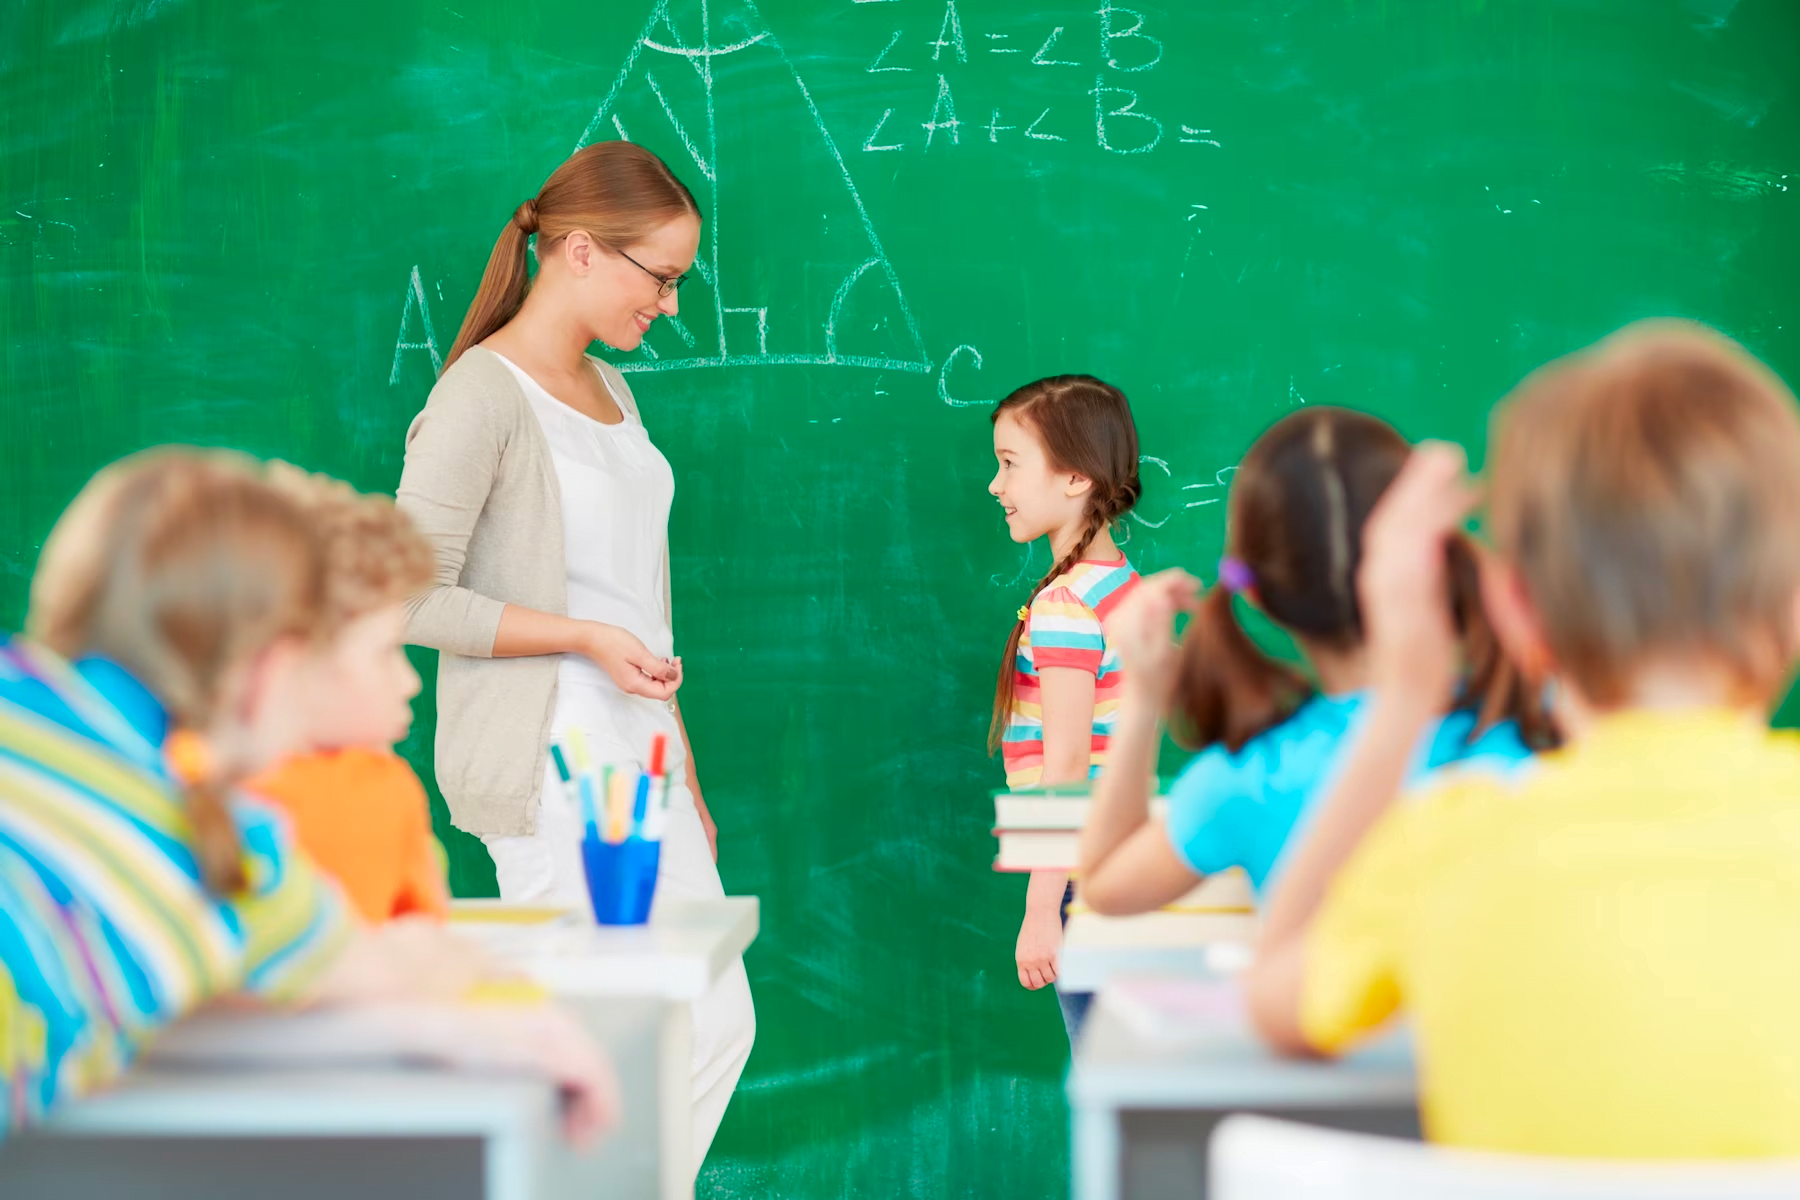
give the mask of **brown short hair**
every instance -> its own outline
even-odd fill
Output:
[[[362,494],[341,481],[278,462],[270,464],[269,481],[303,508],[324,548],[326,568],[324,611],[326,627],[334,632],[357,618],[407,599],[430,586],[434,577],[435,560],[432,548],[413,523],[387,496]]]
[[[1495,417],[1491,524],[1499,551],[1518,568],[1559,668],[1594,702],[1613,705],[1626,699],[1634,672],[1656,656],[1704,656],[1729,664],[1746,686],[1772,698],[1789,669],[1794,649],[1793,604],[1800,587],[1800,542],[1791,525],[1800,513],[1800,416],[1789,388],[1742,347],[1706,327],[1677,320],[1635,323],[1597,344],[1539,369],[1520,384]]]

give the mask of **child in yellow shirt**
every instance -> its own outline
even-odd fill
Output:
[[[324,871],[336,879],[357,911],[372,923],[413,914],[440,918],[449,910],[442,852],[432,833],[427,795],[412,768],[391,749],[410,730],[410,701],[421,685],[403,650],[404,600],[431,583],[433,567],[432,549],[387,497],[362,495],[333,480],[276,465],[271,480],[305,507],[324,543],[327,561],[324,601],[328,626],[336,631],[321,664],[317,701],[304,719],[308,749],[249,782],[247,789],[280,805],[290,817],[295,839]]]
[[[1483,571],[1489,615],[1516,662],[1554,689],[1567,747],[1507,776],[1473,773],[1395,807],[1408,749],[1451,692],[1457,657],[1445,596],[1444,543],[1473,503],[1454,447],[1420,449],[1369,524],[1360,588],[1377,684],[1368,722],[1319,820],[1272,900],[1258,959],[1246,981],[1251,1014],[1270,1042],[1290,1053],[1338,1054],[1404,1007],[1415,1029],[1425,1127],[1433,1140],[1493,1150],[1576,1156],[1690,1159],[1800,1155],[1800,756],[1800,738],[1767,727],[1795,657],[1800,608],[1800,415],[1789,389],[1738,346],[1700,327],[1666,321],[1634,327],[1528,377],[1495,421],[1489,519],[1499,554]]]

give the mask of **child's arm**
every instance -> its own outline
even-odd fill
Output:
[[[1119,652],[1124,676],[1122,704],[1113,729],[1107,764],[1093,790],[1093,806],[1079,842],[1083,899],[1099,913],[1121,915],[1151,911],[1182,896],[1199,882],[1199,878],[1176,854],[1160,823],[1149,820],[1148,803],[1155,789],[1155,770],[1161,738],[1161,712],[1168,702],[1178,673],[1178,648],[1172,635],[1175,616],[1194,607],[1199,582],[1180,570],[1170,570],[1144,580],[1109,619],[1107,635]]]
[[[1044,667],[1040,669],[1041,707],[1044,765],[1041,783],[1045,786],[1085,784],[1089,778],[1096,676],[1087,670],[1070,667]],[[1069,873],[1060,871],[1033,871],[1028,885],[1026,910],[1015,951],[1021,985],[1034,990],[1055,982],[1062,935],[1061,908]]]
[[[1287,1053],[1313,1053],[1300,1021],[1306,936],[1334,878],[1402,788],[1412,750],[1429,722],[1448,706],[1456,669],[1456,640],[1447,595],[1446,541],[1472,506],[1473,493],[1464,480],[1464,457],[1459,447],[1424,443],[1414,453],[1373,512],[1364,533],[1364,557],[1357,581],[1373,681],[1370,715],[1318,817],[1271,896],[1255,962],[1245,978],[1250,1017],[1270,1044]]]

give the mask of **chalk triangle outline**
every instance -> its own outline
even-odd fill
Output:
[[[699,0],[701,45],[683,45],[670,12],[672,0],[657,0],[609,88],[573,149],[578,150],[611,131],[630,141],[614,109],[645,52],[686,60],[700,76],[708,113],[703,145],[677,116],[647,68],[644,75],[705,182],[710,203],[706,206],[709,243],[695,263],[695,270],[712,289],[720,350],[719,355],[622,360],[615,364],[621,371],[661,371],[723,366],[817,365],[863,367],[928,375],[933,370],[916,319],[843,156],[807,86],[753,0],[744,0],[741,7],[754,15],[761,28],[749,37],[723,45],[712,44],[709,0]],[[766,349],[766,310],[727,309],[719,275],[719,163],[712,59],[762,46],[774,50],[785,67],[836,166],[869,245],[870,255],[845,277],[833,297],[825,324],[825,354],[769,354]],[[836,321],[854,285],[871,270],[879,270],[890,288],[916,358],[839,354]],[[726,312],[759,312],[761,335],[756,354],[730,354],[723,325]],[[691,333],[678,323],[674,326],[689,345],[694,345]]]

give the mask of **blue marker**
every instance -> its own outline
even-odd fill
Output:
[[[579,790],[581,809],[585,830],[592,832],[597,836],[597,823],[592,776],[584,771],[579,777]]]
[[[644,824],[647,811],[650,786],[650,775],[640,772],[633,808],[633,819],[632,836],[642,837],[644,832]]]

